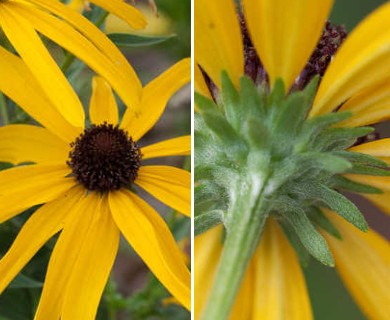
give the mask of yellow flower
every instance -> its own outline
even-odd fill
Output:
[[[367,18],[350,34],[337,52],[322,78],[308,118],[336,111],[351,111],[353,115],[340,124],[345,127],[363,126],[390,119],[390,113],[390,4],[385,4]],[[243,15],[254,47],[269,78],[269,84],[273,88],[277,79],[282,79],[288,89],[294,85],[316,46],[323,30],[325,21],[334,1],[242,0]],[[279,226],[274,220],[269,219],[263,235],[250,263],[230,315],[230,319],[313,319],[304,278],[296,255]],[[388,319],[390,312],[390,245],[385,239],[373,230],[363,233],[332,212],[326,212],[326,216],[337,228],[343,239],[338,239],[322,231],[335,258],[336,268],[350,292],[369,319]],[[218,91],[221,87],[221,71],[226,71],[235,86],[239,89],[239,79],[244,73],[246,60],[238,16],[234,1],[218,0],[214,1],[196,0],[195,5],[195,57],[197,64],[195,71],[195,88],[202,95],[218,99]],[[199,318],[207,300],[223,248],[222,230],[219,226],[195,238],[195,318]],[[349,179],[385,190],[381,195],[362,194],[386,212],[390,214],[390,177],[358,175],[347,175]],[[349,151],[372,155],[390,163],[390,138],[353,146]],[[206,84],[204,74],[213,82]],[[214,85],[217,93],[211,91]]]
[[[79,127],[83,125],[83,109],[76,95],[68,84],[65,77],[43,44],[37,32],[43,35],[67,50],[84,62],[96,72],[107,80],[126,104],[131,107],[137,105],[141,92],[141,85],[134,71],[120,52],[98,28],[81,15],[58,1],[48,0],[1,0],[0,5],[0,27],[15,49],[25,62],[45,92],[48,98],[57,106],[60,113],[72,124]],[[91,1],[117,15],[135,28],[139,29],[146,27],[146,21],[139,11],[119,0],[106,1],[102,0]],[[128,83],[134,84],[129,88]]]
[[[190,216],[190,173],[184,170],[168,166],[144,165],[141,160],[176,155],[188,155],[190,151],[190,136],[184,136],[141,147],[136,142],[154,125],[161,115],[169,98],[181,87],[190,80],[190,59],[183,59],[142,88],[142,96],[138,105],[126,109],[123,120],[118,124],[118,112],[114,96],[109,85],[100,77],[94,78],[89,110],[90,126],[75,127],[62,116],[45,93],[21,59],[5,50],[0,50],[0,89],[14,87],[6,93],[44,127],[29,125],[11,125],[0,128],[0,161],[10,162],[14,164],[33,163],[28,165],[22,165],[0,172],[0,223],[35,205],[43,204],[24,225],[10,249],[0,261],[0,291],[1,293],[32,257],[52,236],[61,231],[50,260],[42,294],[35,319],[94,319],[100,299],[117,252],[120,233],[124,236],[152,271],[181,304],[190,310],[190,275],[181,252],[163,219],[143,200],[133,190],[133,184],[139,186],[164,203],[187,216]]]

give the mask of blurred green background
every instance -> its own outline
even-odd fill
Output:
[[[357,307],[334,269],[323,266],[312,259],[309,267],[304,270],[307,280],[307,284],[311,298],[314,315],[315,320],[362,320],[367,319]],[[331,15],[330,21],[335,24],[344,24],[349,32],[366,16],[376,8],[387,1],[381,0],[336,0]],[[358,205],[365,214],[371,226],[385,234],[386,230],[383,226],[390,225],[390,220],[371,206],[361,199],[357,199]],[[389,124],[381,124],[381,137],[388,136],[389,132],[384,130]]]

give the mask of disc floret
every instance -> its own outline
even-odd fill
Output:
[[[141,162],[142,156],[141,151],[136,142],[129,136],[127,132],[117,126],[110,124],[105,123],[98,125],[93,125],[85,130],[75,141],[71,143],[71,150],[67,164],[72,168],[72,173],[76,180],[91,191],[107,192],[113,190],[117,190],[123,187],[128,187],[134,182],[137,177]]]

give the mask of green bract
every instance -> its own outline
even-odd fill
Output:
[[[227,235],[240,231],[246,233],[249,257],[259,241],[265,220],[270,215],[278,220],[303,264],[307,263],[308,253],[324,264],[334,266],[334,261],[325,241],[316,228],[320,227],[336,237],[341,237],[337,230],[322,212],[323,208],[331,209],[361,230],[366,232],[367,224],[359,209],[340,192],[381,193],[376,188],[354,182],[344,177],[343,173],[354,173],[372,175],[389,175],[384,162],[367,155],[350,152],[345,150],[356,143],[357,138],[365,136],[374,130],[369,127],[351,128],[337,127],[338,123],[349,117],[350,113],[332,113],[308,119],[307,115],[317,88],[318,78],[314,79],[303,91],[286,93],[283,82],[278,80],[271,92],[265,87],[258,87],[246,77],[241,78],[238,92],[225,72],[223,73],[221,90],[216,102],[197,94],[195,100],[200,112],[195,117],[195,180],[197,184],[195,191],[195,233],[199,234],[220,223],[224,224]],[[236,238],[237,246],[242,246]]]

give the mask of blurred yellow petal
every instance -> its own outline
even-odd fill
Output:
[[[184,136],[166,140],[144,147],[141,150],[143,155],[142,159],[156,158],[160,157],[173,156],[182,156],[191,154],[191,137],[189,134],[188,136]]]
[[[194,304],[194,316],[196,320],[201,319],[201,314],[202,310],[206,305],[209,294],[212,287],[222,250],[222,225],[209,230],[206,232],[194,238],[194,297],[195,295]]]
[[[114,262],[119,245],[120,233],[118,228],[114,222],[108,207],[107,197],[104,197],[101,208],[95,212],[95,214],[83,241],[82,246],[77,259],[74,264],[73,271],[68,281],[63,307],[62,316],[63,319],[73,319],[94,320],[96,315],[100,300]]]
[[[70,214],[53,250],[48,266],[41,298],[35,316],[34,320],[62,319],[62,307],[65,299],[67,286],[69,280],[72,274],[75,270],[76,262],[83,247],[83,245],[93,222],[100,215],[100,196],[95,193],[90,193],[82,198],[71,210]]]
[[[139,140],[158,120],[163,112],[169,100],[180,88],[191,80],[191,60],[187,58],[178,62],[149,83],[143,88],[141,103],[136,109],[132,109],[128,108],[125,113],[121,124],[121,128],[125,129],[135,141]]]
[[[7,125],[9,126],[0,127],[0,161],[5,162],[9,162],[14,164],[18,164],[24,162],[34,162],[40,164],[60,163],[65,164],[68,158],[70,147],[67,143],[60,139],[48,130],[41,127],[29,125]]]
[[[270,219],[267,225],[257,250],[252,260],[254,264],[253,270],[254,274],[254,281],[253,310],[252,319],[274,319],[305,320],[312,319],[312,313],[304,276],[295,252],[286,238],[278,224],[274,221]]]
[[[382,139],[362,144],[353,147],[348,150],[352,152],[357,152],[367,154],[375,157],[381,159],[389,164],[390,164],[390,138],[384,138],[386,139]]]
[[[68,23],[77,30],[92,43],[108,58],[112,60],[128,82],[127,91],[130,91],[129,95],[133,96],[132,103],[123,98],[125,96],[125,92],[119,93],[121,97],[128,106],[136,106],[140,97],[142,86],[135,72],[125,57],[117,47],[108,39],[106,35],[87,19],[75,11],[69,8],[58,1],[48,0],[30,0],[28,1],[51,12]],[[109,78],[107,80],[114,87]],[[89,58],[85,63],[89,64]]]
[[[366,315],[370,319],[388,319],[390,312],[390,297],[389,293],[390,283],[390,243],[378,234],[371,230],[366,233],[362,232],[335,214],[328,216],[337,229],[341,232],[342,241],[324,232],[323,233],[335,258],[336,267],[348,289]]]
[[[102,77],[94,77],[92,84],[92,93],[89,110],[90,114],[90,119],[92,123],[97,124],[101,124],[105,122],[116,125],[118,122],[118,110],[115,98],[109,85]]]
[[[352,111],[352,116],[339,124],[337,126],[342,126],[355,127],[368,125],[384,121],[390,118],[390,85],[387,80],[385,83],[368,88],[353,97],[343,104],[339,111]]]
[[[87,8],[90,9],[89,6],[89,1],[85,0],[70,0],[67,5],[69,7],[74,10],[81,12],[85,9]]]
[[[70,168],[65,164],[61,165],[31,165],[22,167],[18,167],[0,171],[0,223],[6,221],[24,210],[36,205],[52,201],[75,185],[76,181],[70,178],[65,178],[70,172]]]
[[[188,171],[169,166],[142,166],[138,172],[138,177],[134,182],[165,204],[189,217],[191,214],[191,175]]]
[[[109,0],[111,1],[103,0],[89,0],[90,2],[95,4],[99,6],[107,11],[112,13],[119,17],[123,20],[127,22],[132,28],[137,29],[142,29],[146,27],[147,23],[144,17],[141,12],[132,6],[125,2],[121,0]]]
[[[179,302],[189,310],[191,303],[191,283],[190,274],[181,256],[181,252],[164,220],[157,214],[153,208],[137,196],[128,191],[119,191],[109,193],[109,201],[110,207],[114,220],[126,239],[160,281]]]
[[[55,234],[61,230],[69,213],[77,203],[83,194],[85,194],[85,189],[78,187],[70,190],[58,198],[44,205],[33,213],[21,229],[11,247],[5,255],[0,259],[0,274],[2,275],[0,279],[0,294],[5,289],[12,280],[22,269],[46,242]]]
[[[25,64],[20,58],[4,49],[0,45],[0,90],[14,101],[35,119],[43,125],[49,130],[67,142],[71,142],[79,134],[79,130],[72,126],[59,112],[50,101],[31,72]]]
[[[350,174],[346,174],[345,177],[356,182],[369,185],[380,189],[384,191],[390,191],[390,176],[374,176],[364,175]]]
[[[322,114],[327,113],[333,110],[350,98],[369,87],[373,88],[385,82],[390,80],[390,2],[382,6],[364,20],[350,33],[330,64],[320,84],[310,115]],[[375,95],[375,89],[369,94]],[[368,95],[365,99],[369,99]]]
[[[244,74],[244,54],[238,14],[233,0],[196,0],[194,6],[194,14],[195,38],[194,42],[195,48],[195,60],[203,69],[219,88],[221,85],[221,72],[225,69],[238,89],[239,83],[239,78]]]
[[[76,94],[59,68],[51,56],[28,20],[17,13],[19,4],[12,1],[1,7],[0,14],[0,24],[4,32],[16,50],[28,66],[30,70],[40,84],[45,93],[52,103],[70,124],[82,128],[84,125],[84,113],[83,108]]]
[[[284,81],[286,88],[290,88],[306,64],[315,48],[319,40],[333,4],[333,0],[324,0],[320,1],[306,0],[243,0],[243,7],[246,20],[251,38],[263,64],[270,78],[271,87],[274,84],[276,79],[280,78]]]
[[[37,30],[75,55],[108,81],[117,92],[127,106],[133,108],[137,106],[139,101],[138,92],[138,87],[132,84],[139,82],[136,74],[128,75],[119,66],[117,62],[105,55],[86,38],[67,23],[45,12],[21,5],[15,4],[13,9],[20,15],[28,18],[31,24]]]
[[[137,8],[143,15],[147,22],[147,26],[143,29],[136,30],[120,18],[113,14],[109,14],[106,19],[104,26],[104,30],[107,34],[112,33],[128,33],[142,35],[151,35],[155,36],[160,35],[164,36],[172,34],[174,30],[174,26],[173,22],[170,17],[164,12],[160,10],[158,12],[153,10],[150,6],[145,3],[139,2],[137,4]],[[148,1],[149,5],[152,2]]]

